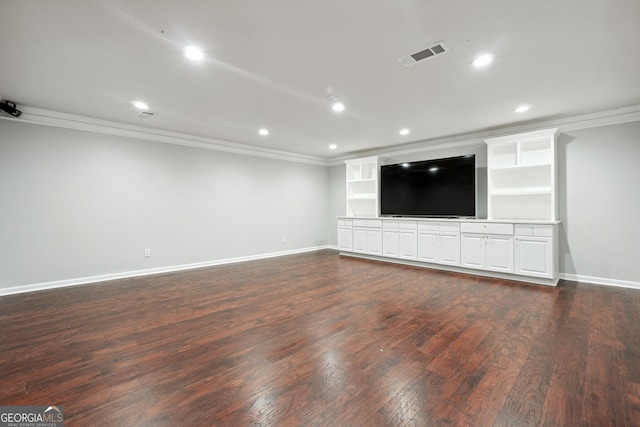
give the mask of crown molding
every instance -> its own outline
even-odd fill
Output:
[[[253,146],[210,138],[195,136],[177,132],[158,130],[136,125],[132,125],[114,122],[31,107],[21,106],[22,114],[19,118],[0,116],[1,119],[13,120],[32,124],[84,131],[103,134],[133,138],[137,139],[205,149],[293,162],[303,163],[320,166],[327,166],[328,162],[323,158],[298,154]]]
[[[497,138],[519,133],[531,132],[547,128],[558,128],[558,133],[625,123],[640,121],[640,105],[627,107],[587,114],[533,122],[512,126],[498,127],[483,131],[426,140],[398,146],[360,152],[356,155],[347,155],[329,159],[329,166],[343,164],[345,160],[373,156],[387,157],[409,155],[427,151],[484,144],[484,140],[490,138]]]
[[[538,130],[542,128],[558,128],[559,133],[631,122],[640,121],[640,105],[581,115],[531,122],[519,125],[498,127],[476,132],[431,139],[397,146],[364,151],[356,154],[349,154],[329,159],[258,147],[238,143],[168,131],[158,130],[136,125],[131,125],[25,106],[20,106],[23,113],[20,118],[0,116],[0,119],[11,120],[47,126],[57,127],[132,138],[144,140],[259,157],[322,166],[332,166],[341,165],[347,160],[372,156],[387,157],[409,155],[422,152],[483,144],[485,139]]]

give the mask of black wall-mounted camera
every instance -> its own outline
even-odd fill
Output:
[[[0,109],[14,117],[19,117],[22,113],[21,111],[16,108],[16,104],[14,102],[8,101],[0,101]]]

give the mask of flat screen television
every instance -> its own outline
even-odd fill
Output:
[[[476,178],[475,155],[470,155],[381,166],[381,216],[446,217],[476,217]]]

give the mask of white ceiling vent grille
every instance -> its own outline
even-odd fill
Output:
[[[438,56],[444,54],[450,50],[443,42],[439,42],[432,45],[415,53],[398,58],[399,62],[406,67],[412,66],[421,61]]]

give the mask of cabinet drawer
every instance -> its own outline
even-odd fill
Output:
[[[352,226],[353,222],[351,219],[339,219],[338,222],[338,226]]]
[[[515,234],[519,236],[553,237],[553,225],[523,224],[515,224]]]
[[[463,222],[461,225],[461,231],[468,233],[483,233],[492,234],[509,235],[513,235],[514,231],[513,224],[505,223],[497,223],[467,222]]]
[[[416,230],[417,228],[417,222],[415,221],[399,221],[398,227],[399,229],[410,230]]]
[[[356,227],[362,227],[381,228],[382,226],[382,220],[376,219],[354,219],[353,222],[353,226]]]
[[[452,222],[420,222],[418,226],[420,230],[432,231],[455,232],[460,231],[460,223]]]
[[[415,230],[417,229],[417,225],[416,221],[412,221],[390,220],[382,220],[383,228],[388,229],[400,229]]]

